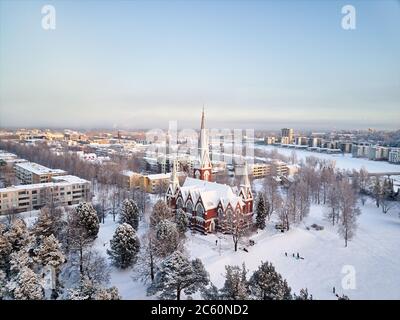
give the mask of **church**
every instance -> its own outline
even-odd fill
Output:
[[[200,137],[199,160],[193,171],[193,177],[187,177],[182,186],[180,186],[177,171],[177,162],[174,163],[170,181],[166,194],[166,198],[169,205],[174,212],[181,210],[187,215],[190,223],[189,225],[192,230],[196,230],[204,234],[217,232],[218,231],[228,233],[234,228],[245,229],[252,225],[253,205],[253,196],[247,170],[247,165],[244,165],[243,176],[242,182],[240,188],[218,183],[212,181],[212,165],[209,154],[209,147],[207,131],[205,128],[204,109],[202,113]]]

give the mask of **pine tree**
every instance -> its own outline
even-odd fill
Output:
[[[119,225],[116,230],[112,240],[110,240],[110,248],[107,252],[115,265],[120,268],[125,268],[131,265],[135,260],[140,248],[140,243],[135,231],[131,225],[124,223]]]
[[[241,269],[239,266],[228,266],[230,265],[225,266],[226,271],[225,278],[225,282],[223,288],[219,291],[221,291],[221,298],[228,300],[244,300],[248,299],[249,294],[247,282],[247,271],[244,262]]]
[[[212,283],[210,281],[210,285],[208,287],[204,287],[202,290],[201,294],[203,299],[206,300],[220,300],[221,298],[218,288]]]
[[[187,216],[183,210],[182,209],[178,209],[176,215],[176,223],[178,230],[178,232],[182,235],[184,235],[188,228],[189,224],[189,220]]]
[[[161,257],[166,257],[177,249],[180,243],[179,235],[176,224],[168,220],[161,220],[158,224],[156,228],[156,240],[157,254]]]
[[[105,288],[99,284],[93,281],[87,277],[84,277],[78,287],[69,290],[68,299],[71,300],[120,300],[120,296],[117,287]]]
[[[61,246],[57,239],[52,234],[43,239],[43,241],[35,251],[36,256],[35,257],[36,261],[43,266],[50,266],[56,269],[59,269],[61,265],[65,262],[65,257],[61,249]]]
[[[297,300],[313,300],[312,295],[309,295],[307,287],[306,289],[301,289],[299,295],[294,294],[294,299]]]
[[[5,233],[5,226],[1,224],[0,225],[0,271],[2,270],[3,271],[7,274],[9,270],[10,266],[10,255],[12,251],[12,246],[8,238]]]
[[[122,208],[119,221],[122,225],[122,223],[126,223],[130,225],[136,230],[138,229],[139,219],[139,209],[135,201],[130,199],[125,199],[123,202]]]
[[[254,272],[249,281],[249,287],[252,297],[259,300],[289,300],[292,298],[291,294],[291,290],[287,283],[278,272],[277,272],[272,264],[267,262],[264,263],[262,262],[258,269]]]
[[[54,280],[55,286],[51,288],[52,290],[52,298],[56,299],[58,297],[60,286],[59,279],[60,269],[61,265],[65,262],[65,257],[61,249],[61,245],[52,233],[51,235],[44,238],[42,242],[35,250],[35,261],[41,265],[44,269],[48,267],[52,268],[54,271]]]
[[[161,291],[160,298],[163,299],[175,299],[180,300],[182,291],[186,294],[192,294],[209,283],[209,276],[200,260],[191,261],[179,251],[175,251],[163,261],[156,275],[154,283],[149,287],[148,292],[150,294],[155,294]]]
[[[7,284],[6,273],[4,271],[0,270],[0,300],[3,300],[8,295]]]
[[[99,220],[96,212],[92,205],[92,204],[84,202],[82,203],[81,203],[75,208],[75,212],[77,220],[77,224],[84,229],[88,237],[95,238],[96,238],[99,230]]]
[[[153,208],[153,210],[150,217],[150,226],[154,228],[155,227],[157,226],[160,221],[165,220],[173,220],[174,218],[172,211],[168,206],[166,202],[162,200],[158,200],[155,204]]]
[[[258,228],[262,230],[265,229],[266,223],[267,212],[266,203],[263,195],[260,191],[260,193],[258,193],[258,197],[256,207],[256,224]]]
[[[35,233],[38,238],[46,237],[49,236],[55,232],[53,228],[53,221],[47,208],[42,208],[39,213],[38,218],[33,228],[33,232]]]
[[[14,252],[20,250],[21,248],[25,246],[32,245],[34,240],[33,236],[30,235],[29,231],[25,222],[21,219],[17,219],[15,220],[14,220],[9,231],[8,231],[4,234],[10,244],[11,244],[13,253]]]
[[[35,274],[33,270],[25,266],[21,271],[17,278],[15,282],[14,289],[12,290],[13,298],[17,300],[40,300],[44,298],[43,288],[40,283],[39,277]]]

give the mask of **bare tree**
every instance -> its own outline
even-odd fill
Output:
[[[345,179],[339,183],[340,189],[340,200],[339,204],[340,210],[340,215],[339,234],[341,234],[345,241],[345,247],[347,247],[348,240],[352,239],[355,233],[357,225],[357,217],[361,212],[357,205],[357,198],[355,194],[354,190],[349,182]]]

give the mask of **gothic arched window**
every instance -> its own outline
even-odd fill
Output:
[[[200,217],[204,218],[205,212],[203,206],[200,204],[198,204],[196,208],[196,215]]]
[[[186,205],[186,212],[190,214],[192,214],[193,210],[193,205],[191,201],[189,200]]]
[[[183,202],[182,198],[178,198],[177,203],[177,207],[178,209],[182,209],[183,207]]]

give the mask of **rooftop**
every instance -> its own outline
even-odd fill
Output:
[[[15,165],[15,166],[29,171],[33,173],[38,175],[47,174],[64,174],[67,172],[66,171],[59,169],[52,169],[41,165],[36,163],[30,162],[22,162],[24,163],[19,163]]]

